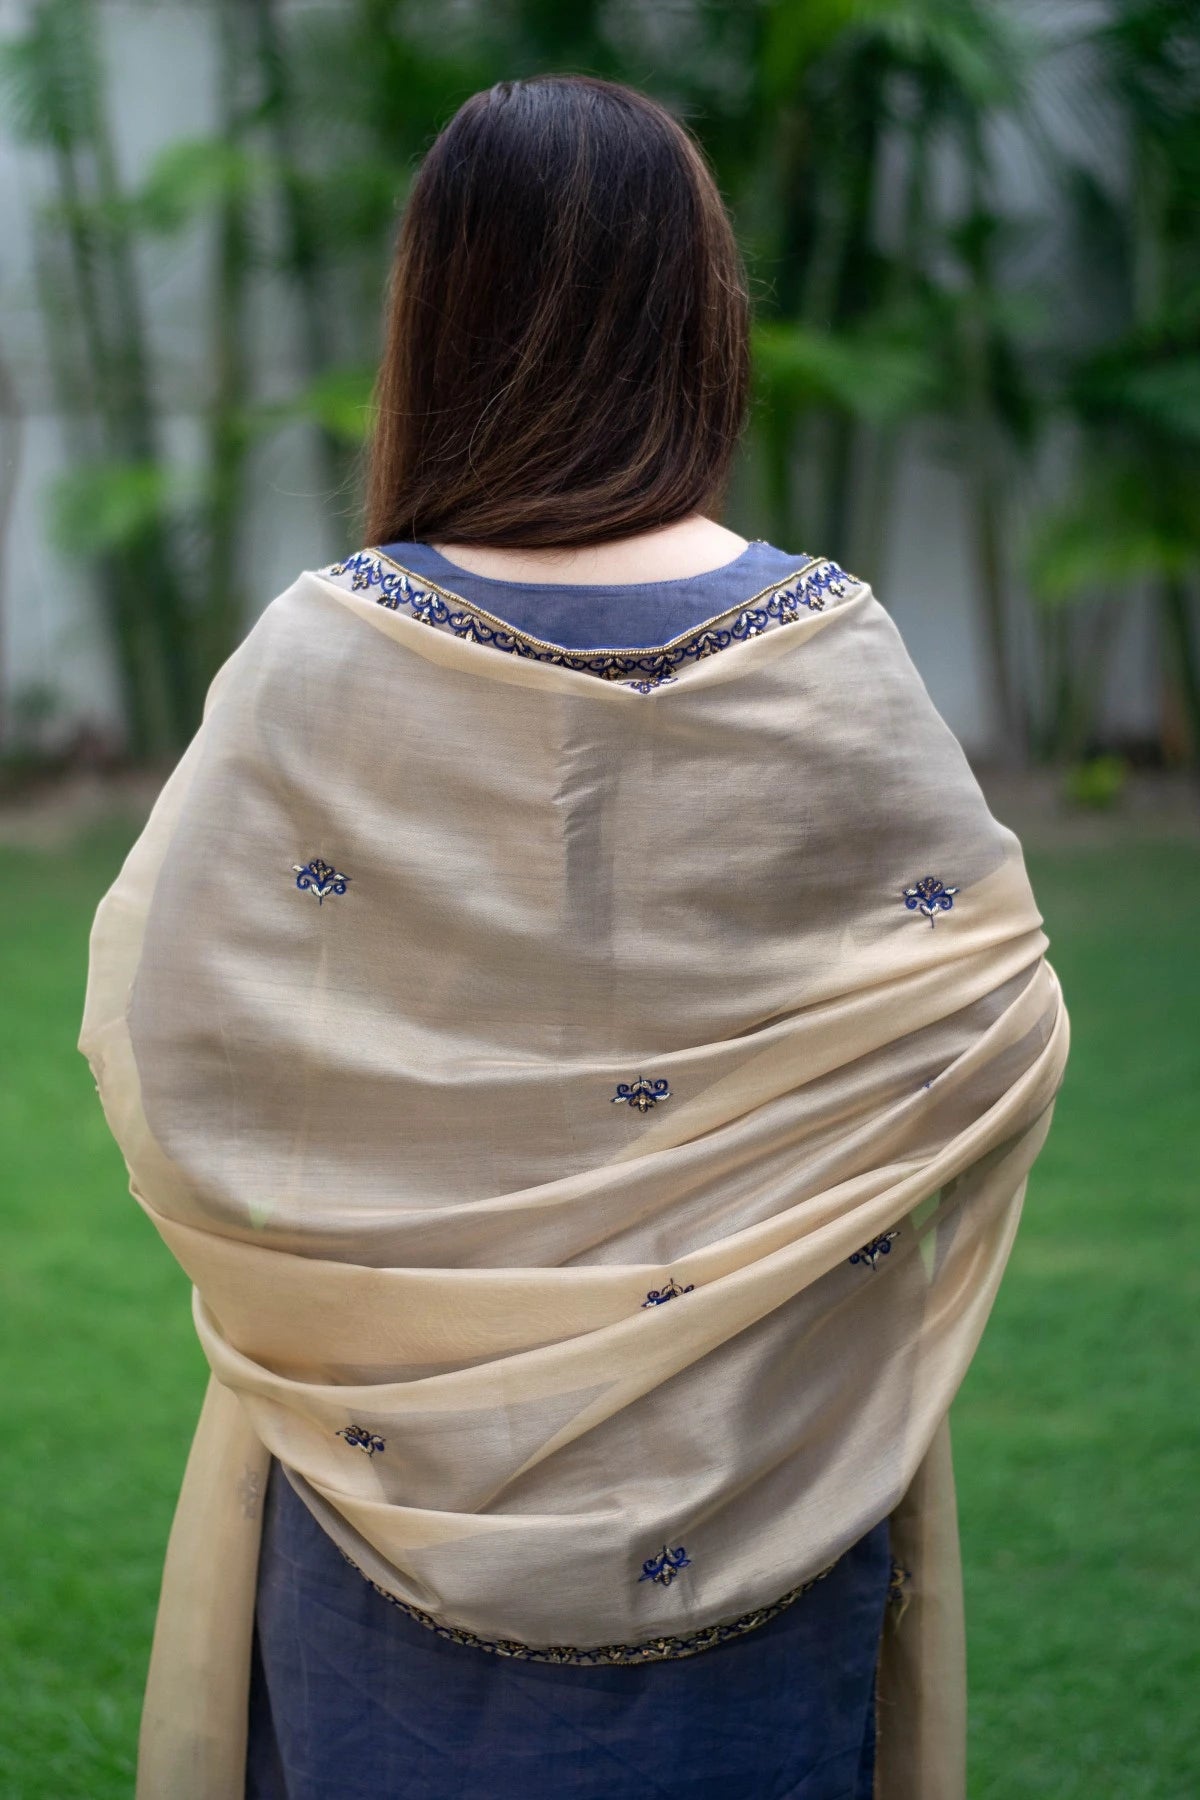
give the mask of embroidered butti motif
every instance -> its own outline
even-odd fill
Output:
[[[640,1076],[629,1084],[618,1084],[615,1094],[611,1098],[612,1103],[626,1103],[644,1113],[672,1095],[666,1079],[651,1080]]]
[[[687,1555],[683,1545],[673,1549],[665,1544],[658,1553],[644,1562],[638,1581],[651,1580],[668,1587],[684,1567],[691,1566],[691,1560]]]
[[[354,592],[373,593],[376,603],[434,628],[512,654],[575,669],[647,694],[673,681],[678,668],[756,636],[771,627],[793,623],[807,613],[817,613],[864,585],[829,559],[814,558],[776,584],[706,620],[661,646],[572,649],[537,638],[425,577],[416,575],[377,549],[366,549],[320,570],[320,575]]]
[[[918,911],[934,925],[937,911],[951,911],[953,904],[953,896],[959,892],[958,887],[946,887],[942,882],[931,875],[927,875],[915,884],[905,889],[902,897],[907,908]]]
[[[358,1425],[351,1425],[338,1431],[335,1435],[343,1438],[348,1445],[362,1451],[370,1457],[385,1450],[385,1439]]]
[[[672,1276],[663,1287],[657,1290],[650,1290],[645,1299],[641,1304],[642,1308],[658,1306],[674,1298],[693,1291],[695,1284],[688,1284],[682,1287],[677,1284]]]
[[[291,865],[297,876],[296,888],[313,892],[320,905],[330,894],[339,895],[345,894],[350,877],[338,871],[319,857],[314,857],[305,865]]]
[[[689,1657],[744,1635],[773,1619],[831,1573],[837,1565],[836,1561],[772,1602],[745,1613],[732,1620],[704,1627],[686,1634],[661,1636],[638,1643],[622,1643],[580,1647],[563,1645],[533,1646],[514,1640],[485,1638],[464,1628],[450,1626],[395,1595],[371,1579],[343,1550],[342,1556],[382,1598],[443,1639],[516,1660],[558,1664],[576,1664],[587,1666],[640,1664]]]
[[[856,1252],[848,1259],[851,1264],[869,1264],[872,1269],[876,1267],[880,1257],[890,1253],[892,1243],[899,1235],[899,1230],[893,1230],[875,1238]]]
[[[911,1578],[911,1571],[894,1559],[891,1560],[887,1598],[889,1602],[894,1603],[898,1601],[904,1593],[906,1584]]]
[[[899,1625],[911,1597],[911,1589],[912,1571],[901,1564],[893,1558],[890,1565],[889,1580],[886,1601],[894,1625]]]

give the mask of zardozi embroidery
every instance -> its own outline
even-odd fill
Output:
[[[296,888],[313,892],[319,904],[331,894],[340,895],[345,894],[350,877],[338,871],[319,857],[314,857],[306,864],[292,866],[297,875]]]
[[[880,1257],[890,1253],[892,1243],[899,1235],[899,1230],[893,1230],[875,1238],[856,1252],[848,1259],[851,1264],[868,1264],[874,1270]]]
[[[532,1646],[516,1640],[485,1638],[464,1628],[450,1626],[389,1592],[371,1579],[343,1550],[342,1556],[382,1598],[443,1639],[516,1660],[589,1666],[637,1664],[692,1656],[739,1637],[770,1621],[833,1572],[836,1562],[768,1604],[745,1613],[730,1621],[711,1625],[683,1635],[665,1635],[641,1642],[576,1647],[564,1645]]]
[[[759,635],[770,627],[792,623],[808,612],[817,614],[861,585],[857,579],[829,560],[815,558],[777,584],[684,632],[664,645],[650,648],[571,649],[538,639],[424,577],[419,577],[377,550],[363,550],[320,571],[322,576],[356,592],[374,592],[377,604],[462,638],[519,656],[572,668],[648,693],[674,680],[677,668]]]
[[[666,1079],[651,1080],[640,1076],[631,1083],[618,1085],[615,1093],[612,1097],[612,1103],[625,1103],[644,1112],[672,1096]]]
[[[335,1435],[343,1438],[348,1445],[362,1451],[371,1457],[385,1450],[385,1439],[358,1425],[351,1425],[338,1431]]]
[[[657,1306],[681,1295],[694,1291],[694,1284],[690,1284],[680,1287],[673,1278],[669,1278],[667,1283],[661,1288],[657,1290],[650,1290],[642,1304],[642,1308]]]
[[[668,1587],[683,1568],[690,1566],[692,1560],[687,1555],[683,1545],[673,1549],[665,1544],[658,1553],[644,1562],[639,1581],[650,1580]]]
[[[903,891],[903,899],[908,910],[915,910],[928,917],[932,927],[938,911],[950,911],[953,906],[953,896],[959,892],[958,887],[947,887],[932,875],[928,875]]]

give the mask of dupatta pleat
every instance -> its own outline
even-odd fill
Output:
[[[269,1457],[278,1457],[328,1534],[365,1576],[432,1629],[503,1655],[618,1664],[700,1653],[787,1605],[887,1515],[898,1568],[877,1677],[879,1800],[964,1800],[963,1600],[947,1415],[994,1301],[1066,1061],[1069,1025],[1015,836],[996,820],[871,590],[823,566],[659,651],[559,653],[412,582],[370,553],[299,581],[271,605],[211,685],[203,722],[96,916],[81,1040],[138,1201],[194,1284],[196,1328],[213,1373],[171,1535],[144,1709],[138,1800],[229,1800],[241,1791],[260,1508]]]

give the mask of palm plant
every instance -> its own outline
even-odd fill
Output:
[[[97,41],[97,15],[83,0],[38,0],[25,33],[0,47],[0,68],[15,128],[47,150],[57,195],[39,219],[37,268],[52,371],[62,413],[72,419],[71,457],[54,495],[55,534],[61,546],[84,561],[94,582],[116,667],[129,751],[136,758],[168,756],[191,737],[208,682],[238,641],[246,622],[239,573],[249,457],[255,441],[304,404],[265,408],[256,400],[247,338],[247,314],[254,285],[271,256],[265,204],[282,188],[287,229],[284,263],[306,299],[307,348],[312,359],[328,354],[312,300],[317,276],[298,177],[286,153],[286,94],[274,78],[271,10],[265,1],[252,11],[236,0],[214,0],[220,118],[214,137],[175,143],[156,159],[138,189],[123,190],[117,178]],[[166,457],[134,243],[210,225],[210,288],[204,317],[208,340],[201,409],[207,427],[199,466],[183,468]],[[266,132],[274,132],[275,157],[262,148]]]
[[[1010,567],[1014,501],[1031,479],[1045,408],[1046,327],[1009,275],[1024,225],[997,180],[995,131],[1002,122],[1050,166],[1029,95],[1053,29],[1025,29],[1028,13],[973,0],[715,0],[682,10],[524,0],[494,10],[475,0],[436,15],[390,0],[291,10],[279,0],[208,0],[219,56],[217,132],[167,149],[133,193],[117,183],[95,40],[97,9],[85,0],[34,0],[27,31],[0,51],[12,122],[45,150],[57,196],[39,225],[38,267],[54,382],[73,423],[73,469],[58,491],[63,538],[84,544],[113,645],[134,752],[166,751],[189,735],[208,676],[240,635],[243,517],[256,443],[286,420],[311,422],[324,498],[344,512],[355,508],[354,456],[366,432],[389,242],[413,166],[436,130],[468,93],[498,77],[573,66],[647,85],[692,123],[710,154],[746,245],[756,303],[756,408],[743,473],[763,497],[772,536],[834,551],[867,577],[877,575],[889,541],[896,483],[915,426],[939,444],[963,480],[979,614],[1003,745],[1069,753],[1086,741],[1112,610],[1134,577],[1152,587],[1168,661],[1176,739],[1200,745],[1200,690],[1190,602],[1198,549],[1190,502],[1197,472],[1200,256],[1189,195],[1199,191],[1198,25],[1186,0],[1115,0],[1088,40],[1127,133],[1134,178],[1107,190],[1070,169],[1066,191],[1077,247],[1102,227],[1118,311],[1084,352],[1058,345],[1058,402],[1080,442],[1075,488],[1035,530],[1032,569],[1050,605],[1040,619],[1048,671],[1040,696],[1018,674],[1014,627],[1024,625]],[[187,471],[165,457],[134,240],[203,229],[210,256],[200,406],[207,428],[199,465]],[[291,381],[281,398],[261,396],[246,321],[266,277],[287,283],[295,307],[284,321]]]
[[[1031,546],[1031,567],[1038,590],[1059,619],[1102,600],[1100,643],[1109,646],[1120,600],[1140,591],[1149,593],[1158,622],[1165,674],[1162,740],[1167,759],[1200,761],[1200,670],[1194,604],[1200,565],[1200,517],[1195,498],[1200,477],[1200,20],[1187,0],[1121,0],[1092,39],[1129,153],[1126,190],[1110,191],[1080,179],[1077,217],[1085,253],[1102,258],[1122,323],[1100,344],[1065,360],[1061,399],[1079,442],[1074,480],[1064,500],[1041,518]],[[1068,700],[1051,741],[1056,750],[1078,753],[1092,733],[1098,669],[1087,687],[1060,676]]]
[[[143,310],[134,259],[131,228],[123,211],[91,15],[79,0],[45,0],[31,15],[26,34],[4,45],[0,69],[13,127],[47,150],[57,185],[57,205],[44,216],[38,257],[48,329],[60,337],[51,362],[63,383],[59,401],[76,426],[78,495],[90,469],[101,513],[120,520],[120,530],[101,532],[93,547],[98,590],[114,653],[132,747],[143,755],[175,739],[174,721],[194,715],[195,685],[187,651],[183,596],[166,537],[162,507],[165,479],[151,387]],[[66,292],[70,297],[66,307],[50,296]]]
[[[976,575],[1003,744],[1018,750],[1026,735],[1008,630],[1013,605],[1006,559],[1011,462],[1031,446],[1036,410],[1025,370],[1025,312],[1002,287],[999,253],[1011,228],[994,190],[989,132],[1005,116],[1034,131],[1024,106],[1027,75],[1039,44],[1003,12],[978,0],[818,0],[818,5],[773,7],[763,49],[764,87],[783,128],[777,140],[775,242],[763,248],[776,277],[771,311],[756,336],[775,534],[794,534],[798,514],[806,537],[838,545],[867,577],[879,575],[904,436],[921,417],[938,421],[965,483]],[[954,211],[934,204],[935,173],[955,178],[961,196]],[[814,498],[798,507],[795,484],[800,469]]]

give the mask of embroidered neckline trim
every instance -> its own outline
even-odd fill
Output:
[[[515,1660],[560,1664],[605,1665],[637,1665],[695,1655],[752,1631],[782,1612],[836,1569],[840,1556],[817,1574],[766,1605],[747,1612],[730,1621],[703,1627],[687,1634],[662,1636],[642,1642],[583,1647],[561,1645],[533,1646],[517,1640],[485,1637],[463,1628],[446,1625],[431,1614],[404,1601],[373,1580],[343,1549],[340,1554],[376,1592],[419,1624],[444,1639]]]
[[[665,653],[681,646],[694,636],[716,626],[731,616],[750,608],[776,591],[786,587],[829,560],[813,557],[805,558],[799,568],[758,591],[747,599],[739,601],[658,645],[648,646],[617,646],[573,648],[535,637],[428,577],[419,575],[398,562],[377,546],[367,552],[404,575],[418,586],[460,606],[516,639],[540,650],[563,651],[570,656],[597,657],[650,655]]]
[[[825,610],[827,595],[836,601],[863,584],[828,558],[807,558],[795,571],[659,645],[572,648],[533,636],[435,581],[412,571],[378,548],[370,548],[320,570],[320,576],[359,591],[377,588],[376,603],[395,611],[403,610],[417,621],[501,651],[566,666],[645,691],[675,679],[672,670],[685,661],[699,660],[770,628],[799,620],[802,607],[814,613]]]

